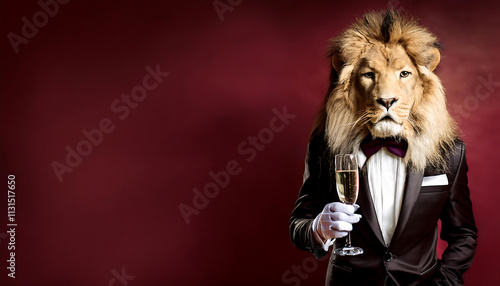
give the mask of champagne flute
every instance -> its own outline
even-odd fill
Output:
[[[335,176],[337,192],[341,202],[345,204],[352,205],[357,201],[359,187],[358,184],[359,180],[357,159],[356,155],[350,154],[340,154],[335,156]],[[350,231],[346,238],[346,242],[345,246],[334,250],[334,254],[342,256],[355,256],[363,253],[363,248],[352,246],[351,243]]]

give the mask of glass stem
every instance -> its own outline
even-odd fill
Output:
[[[351,247],[351,234],[349,231],[348,234],[346,238],[346,247]]]

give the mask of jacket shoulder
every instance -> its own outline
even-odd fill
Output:
[[[451,146],[446,149],[443,148],[441,151],[443,154],[444,159],[446,164],[444,168],[437,168],[433,166],[429,166],[425,169],[424,176],[438,175],[439,174],[448,173],[453,176],[456,173],[457,169],[462,161],[465,160],[465,154],[466,146],[465,142],[458,138],[456,138]]]

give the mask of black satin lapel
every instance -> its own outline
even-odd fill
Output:
[[[383,245],[385,244],[378,221],[376,213],[371,196],[370,190],[369,188],[368,177],[365,164],[364,168],[359,171],[359,191],[357,203],[360,205],[360,211],[363,217],[362,220],[366,220],[376,236]]]
[[[404,191],[404,196],[399,217],[398,221],[391,243],[397,240],[405,228],[412,211],[416,203],[419,193],[420,193],[423,176],[423,173],[414,171],[409,169],[407,172],[407,174]]]

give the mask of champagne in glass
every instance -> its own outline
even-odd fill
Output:
[[[340,201],[345,204],[352,205],[357,201],[359,187],[358,184],[359,180],[357,159],[355,155],[351,154],[341,154],[335,156],[335,170],[336,188]],[[335,249],[334,254],[342,256],[351,256],[358,255],[363,253],[363,248],[352,246],[351,244],[350,231],[346,238],[346,244],[344,247]]]

